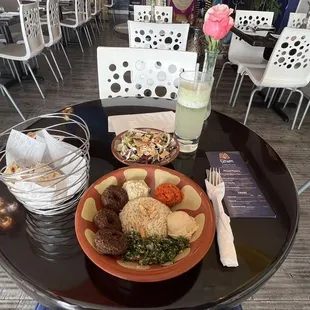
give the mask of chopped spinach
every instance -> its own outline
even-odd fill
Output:
[[[127,234],[128,242],[128,247],[126,252],[123,257],[123,261],[133,261],[139,263],[140,265],[163,264],[169,262],[173,262],[176,256],[184,249],[189,247],[189,240],[185,238],[180,237],[175,239],[170,237],[164,237],[154,236],[150,237],[142,238],[139,233],[132,232]]]

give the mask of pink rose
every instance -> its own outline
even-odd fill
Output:
[[[232,14],[233,13],[233,9],[229,8],[227,5],[223,4],[218,4],[218,5],[211,7],[207,12],[205,16],[205,20],[209,19],[209,18],[214,21],[221,21],[221,20],[226,18]]]
[[[225,37],[233,26],[234,24],[234,20],[230,15],[234,11],[226,5],[219,4],[212,7],[207,11],[203,28],[204,33],[214,39],[219,40]]]

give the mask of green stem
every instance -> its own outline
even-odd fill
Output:
[[[208,50],[211,51],[216,51],[218,49],[219,43],[221,41],[211,38],[210,36],[206,36],[206,38],[208,45]]]

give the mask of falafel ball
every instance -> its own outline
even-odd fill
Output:
[[[103,208],[96,214],[93,220],[95,226],[97,230],[105,228],[115,229],[121,231],[122,229],[120,220],[118,214],[112,210],[111,209]]]
[[[101,197],[101,200],[104,208],[108,208],[114,211],[118,214],[123,208],[128,201],[128,195],[126,191],[122,188],[118,186],[114,185],[111,185],[105,189]]]
[[[106,228],[98,230],[95,236],[94,243],[96,250],[101,254],[115,255],[119,255],[124,254],[127,249],[128,245],[127,238],[125,234],[121,232],[114,229],[109,229]]]

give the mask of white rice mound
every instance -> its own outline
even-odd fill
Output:
[[[165,205],[159,201],[153,198],[149,197],[142,197],[131,200],[127,203],[119,215],[122,226],[123,232],[128,232],[133,231],[141,233],[141,229],[145,231],[146,236],[151,236],[155,235],[165,237],[168,235],[167,222],[167,217],[172,211]]]

